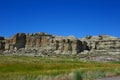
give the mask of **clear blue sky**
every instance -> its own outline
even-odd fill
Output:
[[[40,32],[46,32],[51,34],[60,35],[64,36],[73,35],[79,38],[79,37],[83,37],[87,35],[93,35],[106,34],[115,36],[120,37],[120,0],[0,0],[0,36],[11,36],[16,33],[19,32],[31,33]]]

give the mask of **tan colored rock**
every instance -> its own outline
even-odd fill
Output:
[[[86,49],[86,44],[82,42],[73,36],[66,37],[58,36],[54,36],[44,33],[27,34],[23,33],[17,33],[17,34],[12,37],[14,38],[6,39],[5,42],[5,50],[12,50],[17,49],[17,50],[21,48],[32,49],[40,50],[44,52],[46,52],[47,51],[49,55],[49,50],[51,54],[51,50],[52,51],[58,54],[75,54],[79,53],[85,49]],[[44,50],[46,51],[43,51]]]
[[[104,50],[102,49],[109,50],[116,50],[117,48],[117,52],[120,48],[120,40],[115,37],[107,36],[108,35],[92,36],[88,36],[84,38],[79,40],[80,39],[78,39],[73,36],[64,37],[60,36],[55,36],[48,34],[40,32],[41,33],[24,34],[26,33],[18,33],[11,38],[9,39],[5,39],[4,42],[5,42],[4,49],[7,50],[12,50],[16,49],[19,50],[20,48],[24,48],[30,50],[28,49],[35,50],[33,49],[38,50],[37,52],[41,51],[49,54],[49,52],[50,54],[52,50],[54,52],[52,53],[63,54],[77,54],[83,52],[85,50],[91,51],[100,50]],[[2,44],[3,46],[3,42],[0,42],[0,48],[1,46]],[[2,39],[1,36],[0,39]]]
[[[25,47],[28,48],[36,48],[45,47],[49,45],[52,41],[52,38],[54,38],[50,35],[43,33],[38,33],[34,34],[31,35],[31,34],[26,35],[26,42]]]
[[[120,39],[112,36],[106,35],[101,35],[99,36],[93,36],[87,37],[83,39],[80,40],[85,41],[86,41],[90,50],[99,51],[98,53],[101,51],[102,54],[102,51],[106,51],[106,53],[113,53],[111,52],[116,53],[117,52],[118,54],[118,50],[120,55]]]

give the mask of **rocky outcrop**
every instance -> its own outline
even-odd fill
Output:
[[[27,51],[36,50],[37,53],[44,53],[42,52],[49,54],[49,53],[62,54],[77,54],[81,52],[86,49],[87,49],[87,43],[85,41],[83,42],[76,38],[72,36],[66,37],[59,36],[55,36],[45,33],[40,32],[40,33],[31,34],[19,33],[15,34],[12,38],[8,39],[5,40],[5,50],[12,51],[21,51],[18,49],[24,48],[25,50],[22,49],[22,51],[25,51],[22,53],[27,53]]]
[[[26,40],[26,34],[22,33],[18,33],[14,35],[13,38],[6,39],[5,42],[5,50],[12,50],[16,49],[17,50],[21,48],[25,48]]]
[[[13,48],[20,49],[21,48],[25,48],[26,40],[26,34],[24,33],[16,33],[18,34],[14,35],[13,39],[12,37],[13,43]]]
[[[82,41],[79,40],[74,37],[68,36],[70,37],[55,37],[53,42],[55,47],[55,50],[59,52],[59,53],[66,54],[76,54],[81,52],[82,50]]]
[[[26,41],[25,48],[36,48],[45,47],[49,46],[51,42],[52,42],[54,37],[51,35],[43,33],[37,33],[35,34],[27,34],[26,37]]]
[[[45,33],[41,32],[39,33],[31,34],[19,33],[15,34],[12,38],[6,39],[3,38],[5,37],[0,37],[0,50],[5,52],[2,53],[5,54],[16,54],[25,55],[23,54],[32,55],[41,55],[42,53],[42,56],[46,55],[63,54],[78,54],[76,55],[86,54],[87,56],[87,58],[91,58],[96,59],[94,58],[96,55],[98,60],[98,56],[99,55],[105,54],[114,55],[118,55],[117,57],[120,59],[118,56],[120,55],[120,39],[116,37],[106,35],[92,36],[88,36],[84,38],[79,39],[74,37],[75,36],[62,37],[64,36],[55,36]],[[100,59],[103,59],[103,57],[100,58],[99,56]],[[105,59],[107,57],[105,56],[104,56]],[[107,56],[108,57],[110,61],[110,58]],[[112,60],[114,59],[113,57]],[[91,55],[92,57],[90,57]]]
[[[85,38],[81,39],[82,41],[86,41],[88,44],[89,49],[92,50],[99,50],[103,51],[101,50],[114,51],[120,51],[120,39],[119,38],[107,35],[100,35],[98,36],[88,36]]]
[[[120,56],[120,39],[119,38],[107,35],[101,35],[97,36],[88,36],[79,40],[84,41],[86,41],[88,44],[88,46],[90,50],[87,54],[89,54],[91,59],[96,60],[100,59],[100,61],[103,60],[108,60],[113,61],[111,60],[115,61],[116,59],[116,61],[120,60],[120,57],[117,56]]]
[[[54,36],[48,34],[42,33],[38,33],[36,34],[27,34],[26,37],[26,41],[25,48],[29,49],[32,48],[42,50],[47,50],[49,53],[49,49],[51,51],[52,49],[53,53],[60,54],[76,54],[82,51],[81,48],[82,50],[82,42],[79,40],[73,37],[68,37]]]

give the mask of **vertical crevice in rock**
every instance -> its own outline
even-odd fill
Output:
[[[0,50],[4,51],[5,49],[5,41],[4,37],[0,37]]]
[[[13,38],[13,48],[20,49],[21,48],[25,48],[26,40],[26,34],[24,33],[17,33]]]

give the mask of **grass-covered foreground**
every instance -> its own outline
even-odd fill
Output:
[[[112,63],[104,62],[98,62],[82,61],[75,59],[67,58],[48,58],[34,57],[16,56],[0,56],[0,80],[60,80],[64,78],[67,78],[63,80],[81,80],[78,78],[82,77],[83,80],[92,80],[98,78],[113,76],[120,75],[120,63],[118,62],[110,62]]]

